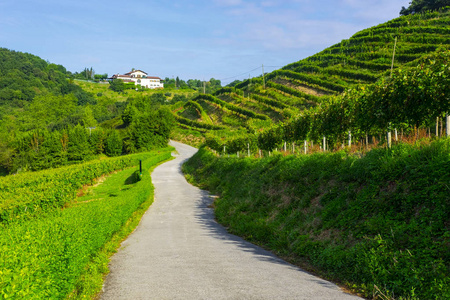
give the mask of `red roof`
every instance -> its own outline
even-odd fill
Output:
[[[126,75],[133,74],[131,73],[137,72],[141,72],[145,74],[147,74],[147,73],[141,70],[133,70],[135,71],[131,71],[125,74]]]

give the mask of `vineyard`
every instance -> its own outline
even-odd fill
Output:
[[[200,151],[186,163],[183,170],[193,182],[219,195],[215,205],[217,219],[232,232],[272,250],[292,262],[335,281],[368,298],[379,299],[450,299],[449,261],[450,95],[450,6],[440,10],[407,15],[361,31],[318,53],[269,73],[220,88],[220,81],[207,89],[213,94],[202,93],[199,84],[195,89],[179,89],[175,86],[162,92],[132,90],[119,94],[102,85],[79,81],[75,84],[64,67],[48,63],[29,54],[21,54],[1,48],[0,69],[8,70],[0,81],[0,115],[1,119],[0,160],[0,201],[0,299],[59,299],[91,297],[102,287],[100,279],[92,291],[85,291],[91,283],[85,276],[94,269],[102,276],[107,268],[96,265],[107,246],[138,211],[149,207],[153,191],[148,170],[171,157],[171,148],[165,148],[169,138],[199,147]],[[136,170],[140,159],[146,171],[139,176]],[[91,191],[99,186],[105,190],[98,194]],[[21,82],[13,90],[12,81]]]
[[[405,144],[393,145],[391,149],[373,149],[361,157],[344,151],[292,156],[285,156],[278,153],[263,158],[219,157],[202,147],[184,166],[183,170],[191,181],[219,196],[214,204],[217,220],[231,232],[271,250],[286,259],[312,272],[344,284],[350,289],[369,299],[450,299],[449,254],[448,247],[450,206],[448,180],[450,176],[450,139],[441,139],[428,144],[413,145]]]
[[[171,157],[171,147],[162,150],[94,161],[68,167],[8,176],[0,179],[0,293],[1,299],[63,299],[79,287],[78,282],[88,263],[125,223],[143,202],[147,201],[152,194],[151,179],[147,170],[139,180],[136,167],[142,159],[144,171]],[[102,197],[82,201],[78,201],[77,195],[82,187],[97,182],[97,178],[123,169],[126,174],[126,185],[122,187],[122,181],[114,185],[122,188],[117,191],[110,190]]]
[[[445,9],[439,12],[429,12],[401,17],[359,32],[351,37],[312,56],[260,77],[246,80],[233,87],[222,88],[213,95],[200,95],[192,100],[190,105],[177,109],[175,114],[185,119],[177,118],[180,127],[200,131],[215,151],[230,154],[250,149],[271,151],[283,148],[286,142],[291,148],[306,142],[310,149],[316,145],[324,149],[339,149],[345,144],[360,142],[365,144],[387,142],[387,132],[412,135],[420,129],[428,130],[430,135],[444,135],[447,129],[441,127],[449,110],[449,99],[446,91],[449,85],[449,62],[450,36],[448,28],[450,21],[450,11]],[[195,104],[197,113],[188,112]],[[240,141],[232,141],[236,135]]]
[[[448,241],[450,212],[449,183],[450,119],[450,9],[421,13],[401,17],[357,33],[351,37],[312,56],[260,77],[243,81],[234,86],[220,89],[213,95],[200,95],[192,100],[201,114],[182,109],[176,112],[193,121],[190,131],[204,129],[201,125],[211,121],[214,126],[222,126],[221,130],[201,130],[204,147],[183,166],[189,180],[219,196],[214,205],[217,219],[232,232],[269,249],[293,263],[337,282],[369,299],[446,299],[450,297]]]

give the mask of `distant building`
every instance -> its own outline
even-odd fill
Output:
[[[148,76],[148,74],[140,70],[135,70],[122,75],[117,74],[107,79],[110,80],[120,79],[126,82],[134,82],[136,86],[137,85],[141,85],[143,87],[153,89],[164,88],[163,80],[161,78],[153,76]]]

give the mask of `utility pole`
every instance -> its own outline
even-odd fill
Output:
[[[397,37],[395,37],[395,40],[393,53],[391,67],[391,71],[390,76],[392,79],[392,75],[394,63],[395,54],[397,39]]]
[[[246,96],[248,96],[248,100],[250,100],[250,95],[249,97],[250,93],[250,82],[251,84],[250,77],[250,73],[249,76],[249,82],[247,88],[248,95]]]
[[[263,88],[265,89],[266,88],[265,85],[265,80],[264,67],[262,63],[262,68],[263,82]]]

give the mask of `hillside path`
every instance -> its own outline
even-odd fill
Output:
[[[334,284],[314,276],[278,258],[271,253],[228,233],[225,229],[215,221],[213,210],[210,206],[213,200],[209,194],[187,183],[180,169],[183,162],[195,153],[198,149],[176,142],[171,142],[179,154],[176,158],[157,167],[151,175],[155,189],[155,201],[143,217],[138,227],[122,244],[120,250],[111,258],[110,271],[106,279],[101,299],[274,299],[359,299],[358,297],[344,293]]]

